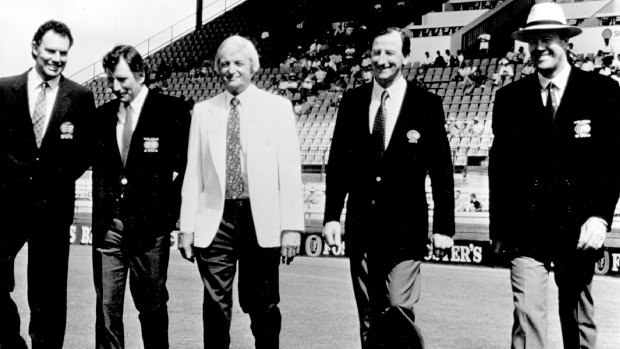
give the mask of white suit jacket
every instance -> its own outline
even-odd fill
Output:
[[[304,231],[303,212],[303,194],[299,146],[292,105],[287,99],[261,90],[252,85],[242,95],[248,93],[249,98],[243,98],[243,118],[248,118],[243,125],[248,127],[247,131],[246,165],[248,188],[253,218],[258,242],[261,247],[280,247],[281,232],[285,230]],[[187,166],[183,183],[180,228],[181,232],[194,232],[194,246],[204,248],[210,245],[217,231],[223,215],[225,195],[226,129],[229,108],[226,104],[225,93],[221,93],[206,101],[196,104],[193,111],[189,140]]]

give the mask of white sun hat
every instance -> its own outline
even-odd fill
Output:
[[[578,35],[582,32],[582,29],[574,26],[568,25],[563,11],[561,5],[551,2],[533,4],[527,19],[526,26],[511,34],[511,38],[522,41],[527,41],[533,35],[549,31],[557,31],[566,32],[570,38],[571,37]]]

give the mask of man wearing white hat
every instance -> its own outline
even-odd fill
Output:
[[[611,79],[577,69],[569,64],[566,53],[569,38],[581,33],[581,29],[568,25],[560,5],[548,2],[535,4],[532,8],[525,27],[512,34],[514,39],[526,42],[538,71],[497,91],[493,113],[494,144],[490,156],[490,232],[494,250],[510,261],[514,306],[514,323],[512,331],[512,348],[545,348],[547,333],[547,289],[549,274],[552,266],[558,288],[560,318],[564,348],[595,348],[596,328],[593,315],[592,281],[595,261],[600,258],[606,233],[610,230],[614,211],[620,192],[620,119],[616,116],[620,106],[620,88]]]

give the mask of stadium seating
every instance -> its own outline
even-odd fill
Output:
[[[167,64],[173,71],[159,82],[163,93],[182,98],[193,103],[207,99],[223,91],[222,85],[212,68],[212,55],[221,41],[230,34],[241,33],[259,35],[263,29],[247,16],[237,15],[235,9],[205,25],[199,30],[182,37],[169,45],[147,57],[146,61],[152,73],[150,78],[157,79],[161,64]],[[451,67],[426,67],[415,61],[402,71],[407,80],[420,81],[432,92],[441,97],[446,118],[451,123],[447,129],[450,140],[450,145],[455,154],[454,165],[468,165],[467,156],[487,156],[492,140],[491,120],[494,96],[498,86],[493,86],[490,81],[469,91],[465,89],[464,83],[455,81],[458,69]],[[307,106],[298,117],[297,127],[303,165],[325,165],[336,119],[338,104],[343,91],[334,91],[327,88],[318,90],[317,94],[303,97],[299,90],[287,91],[283,94],[294,103],[306,101]],[[261,57],[262,68],[255,75],[253,81],[259,88],[272,89],[276,87],[284,76],[304,79],[301,67],[265,60]],[[98,78],[88,83],[88,87],[93,91],[98,107],[114,98],[107,86],[106,78]],[[450,130],[457,122],[461,130],[467,129],[465,123],[477,118],[484,124],[482,135],[463,134],[459,136],[451,136]],[[476,58],[472,60],[474,66],[489,77],[497,70],[498,57],[480,59]],[[519,79],[522,63],[515,66],[516,75],[503,81],[503,86]],[[345,89],[355,87],[354,78],[347,74],[343,76]],[[429,33],[416,32],[423,36]],[[190,68],[202,66],[200,70]]]

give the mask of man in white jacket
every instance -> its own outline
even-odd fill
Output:
[[[253,44],[248,40],[239,36],[230,36],[220,45],[215,58],[215,67],[225,85],[226,91],[207,101],[197,104],[194,109],[189,141],[188,160],[182,193],[180,250],[186,259],[193,261],[195,256],[205,288],[205,298],[203,308],[204,340],[210,348],[228,348],[230,344],[229,330],[231,321],[232,289],[237,260],[239,263],[239,301],[243,311],[249,314],[257,348],[278,348],[281,319],[279,308],[279,275],[278,268],[281,257],[287,264],[300,250],[300,233],[304,228],[300,155],[292,105],[287,99],[259,90],[251,81],[259,66],[258,54]]]

